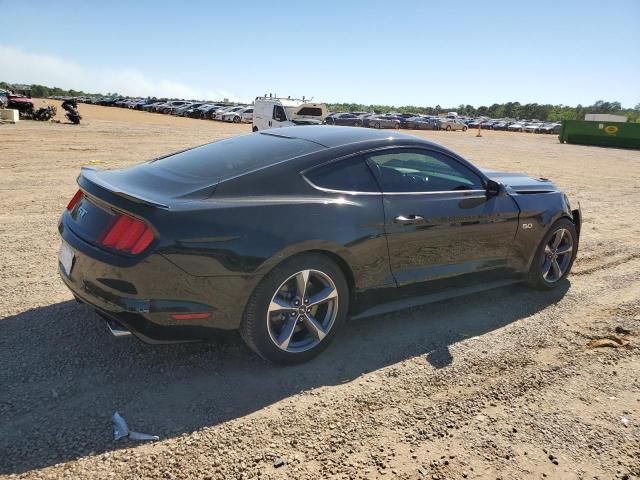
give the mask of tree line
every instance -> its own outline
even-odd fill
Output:
[[[432,115],[454,111],[461,115],[474,117],[483,116],[494,118],[534,119],[548,121],[571,120],[583,120],[586,113],[598,113],[624,115],[632,122],[640,122],[640,102],[633,108],[622,108],[621,102],[612,102],[599,100],[592,105],[587,106],[579,105],[575,106],[528,103],[511,102],[475,107],[468,104],[445,108],[438,105],[434,107],[408,105],[399,107],[384,105],[367,105],[355,103],[338,103],[328,104],[328,108],[332,111],[388,113],[393,112]],[[33,97],[44,98],[52,96],[102,96],[102,94],[90,94],[72,89],[68,90],[57,87],[49,87],[32,83],[30,92]],[[12,86],[5,82],[0,82],[0,89],[11,90]],[[107,96],[119,96],[110,92]]]

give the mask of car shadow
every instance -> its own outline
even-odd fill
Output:
[[[364,374],[396,363],[408,358],[422,357],[435,368],[446,368],[453,360],[449,347],[465,339],[487,333],[531,315],[560,300],[570,286],[566,281],[552,292],[533,291],[517,285],[372,318],[348,322],[335,341],[323,354],[308,363],[292,367],[280,367],[263,362],[247,349],[235,333],[208,344],[146,345],[131,337],[118,339],[109,335],[101,320],[87,307],[71,301],[33,309],[0,320],[0,473],[19,473],[93,454],[133,446],[129,440],[114,441],[111,423],[112,412],[119,411],[134,430],[158,435],[164,439],[247,415],[301,391],[348,382]]]

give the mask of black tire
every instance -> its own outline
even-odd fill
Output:
[[[233,119],[233,123],[240,123],[241,120],[239,116],[235,116]]]
[[[466,132],[468,128],[467,126],[463,126],[462,131],[465,132]]]
[[[578,238],[575,226],[573,222],[566,218],[562,218],[554,223],[548,230],[537,249],[533,259],[525,281],[528,286],[536,289],[545,290],[550,290],[557,287],[565,277],[569,274],[577,254],[578,244]],[[565,230],[571,238],[571,255],[560,277],[551,281],[547,281],[544,277],[544,268],[546,257],[545,248],[559,230]]]
[[[379,122],[377,122],[374,124],[374,128],[379,129],[381,128],[381,126]]]
[[[243,339],[252,350],[264,359],[278,364],[289,365],[301,363],[307,361],[321,353],[330,343],[333,338],[343,325],[346,319],[349,306],[349,288],[343,272],[338,265],[325,255],[317,253],[310,253],[297,255],[286,260],[277,266],[263,278],[248,301],[240,328],[240,333]],[[337,311],[326,335],[314,346],[306,350],[298,352],[291,352],[281,349],[272,339],[269,329],[269,316],[268,310],[274,296],[285,281],[292,276],[304,270],[311,270],[318,271],[329,277],[335,286],[337,293]]]
[[[258,127],[254,126],[253,126],[252,130],[253,132],[257,132],[258,131]]]
[[[360,121],[356,121],[354,124],[355,127],[362,127],[362,122]]]
[[[449,124],[446,128],[446,131],[451,131],[451,127]]]

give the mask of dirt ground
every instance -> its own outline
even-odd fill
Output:
[[[83,124],[21,122],[0,127],[0,478],[201,478],[240,479],[397,478],[401,479],[518,478],[638,478],[640,468],[640,152],[559,144],[556,136],[494,132],[423,132],[415,133],[449,147],[483,167],[518,171],[551,178],[583,209],[584,223],[578,258],[568,282],[550,294],[515,286],[348,324],[330,348],[311,363],[283,369],[257,359],[234,334],[213,344],[149,346],[130,338],[114,339],[89,309],[74,302],[57,275],[57,219],[76,189],[75,179],[82,164],[106,168],[127,166],[160,154],[250,131],[250,126],[186,119],[114,108],[80,105]],[[160,441],[145,444],[113,440],[110,416],[118,410],[135,430],[159,435]],[[629,344],[622,347],[588,348],[590,340],[613,335]]]

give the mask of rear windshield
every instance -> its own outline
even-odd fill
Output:
[[[279,137],[272,135],[255,133],[230,138],[205,145],[153,161],[152,165],[179,175],[201,178],[209,180],[215,179],[219,180],[231,177],[302,155],[314,152],[324,148],[319,145],[302,139]]]

